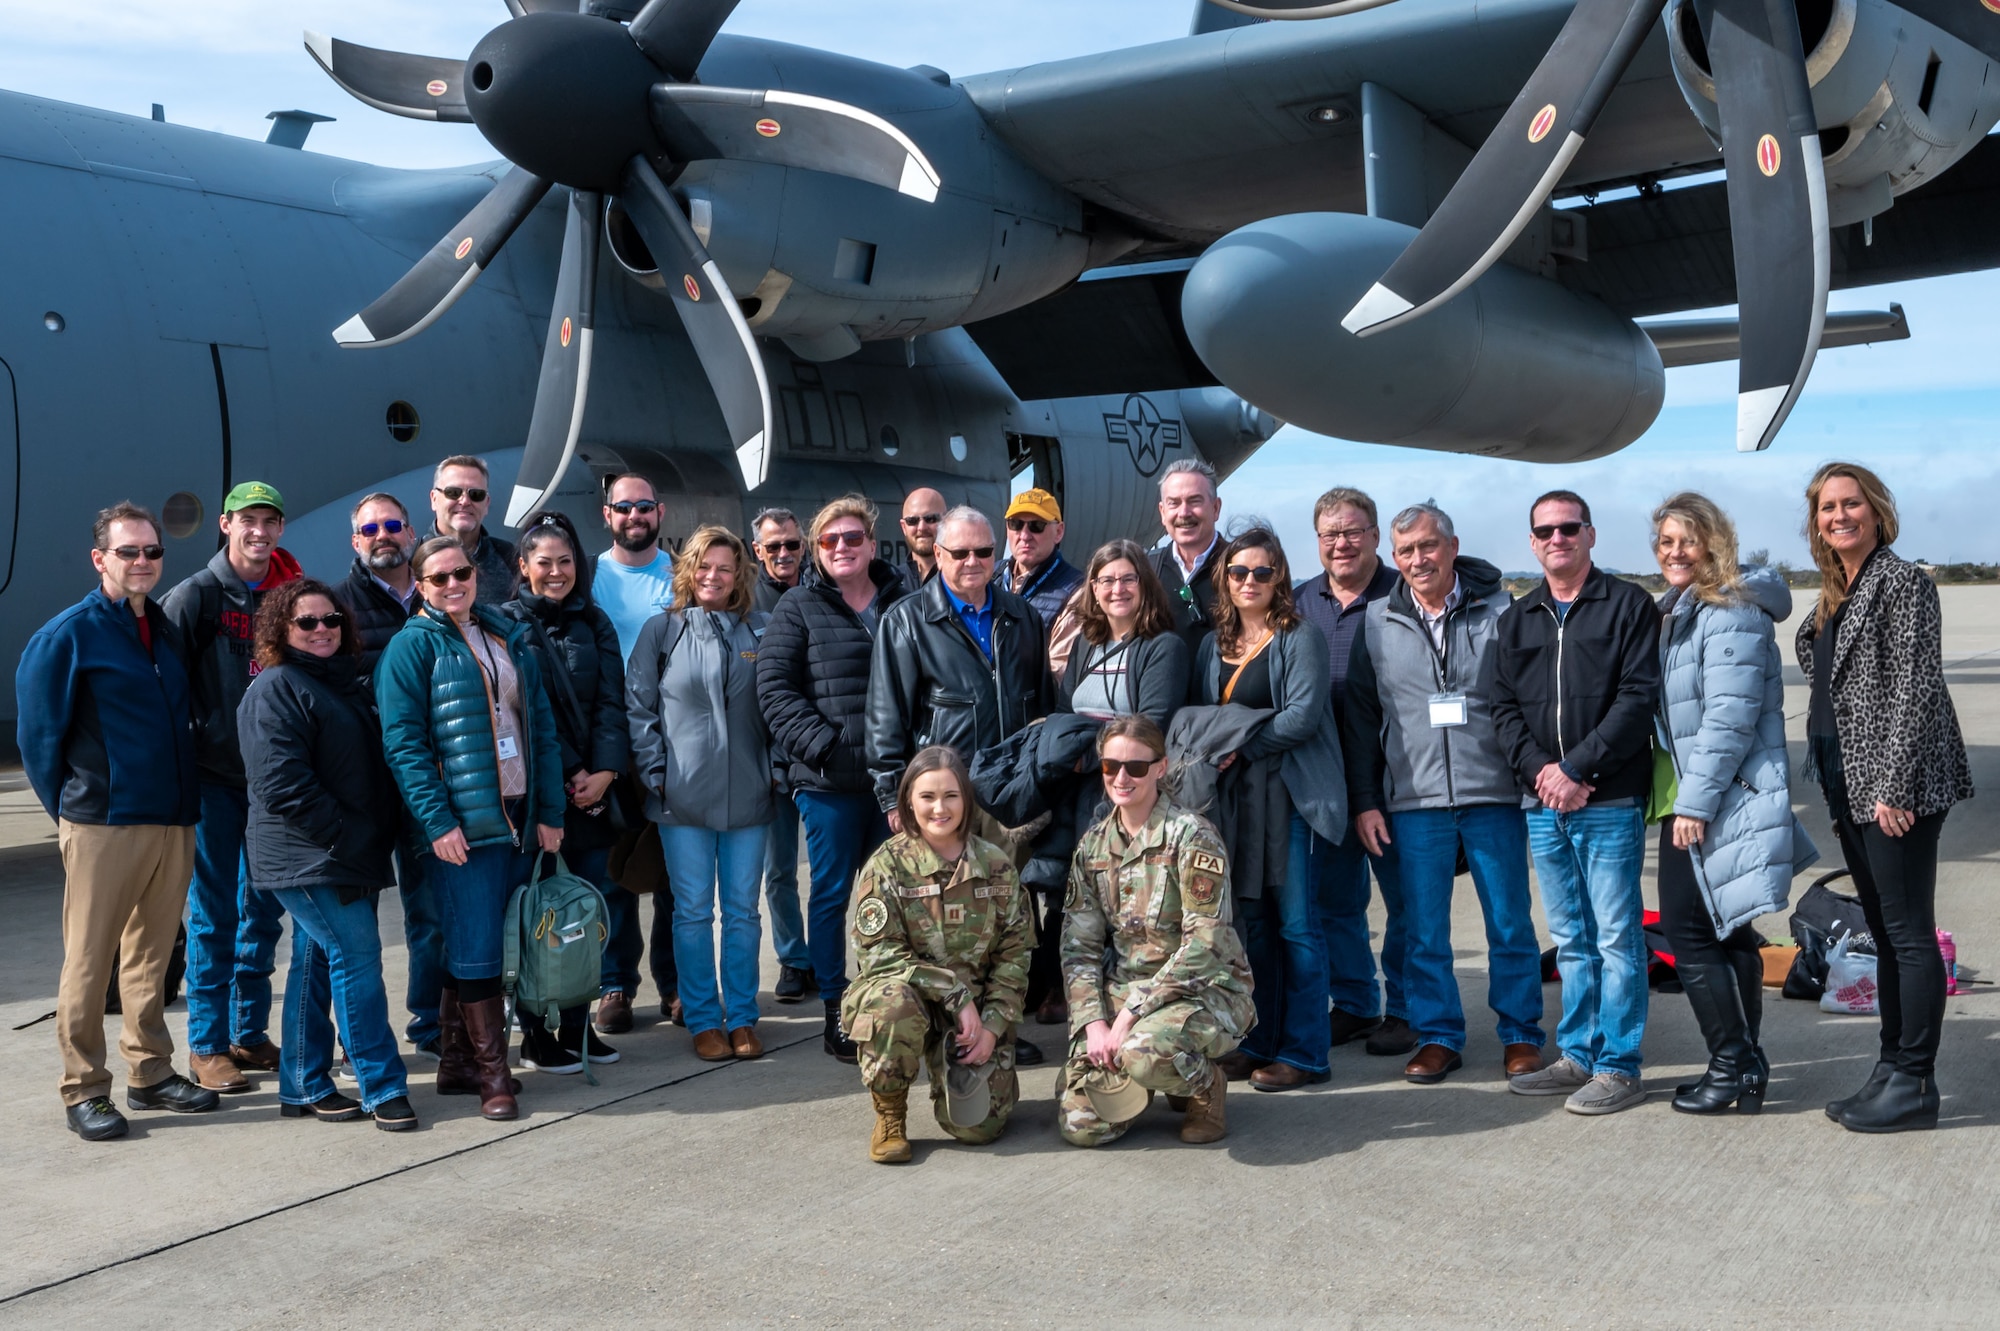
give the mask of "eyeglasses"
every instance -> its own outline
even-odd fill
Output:
[[[1237,564],[1227,566],[1226,573],[1230,582],[1241,583],[1248,579],[1252,579],[1259,584],[1269,584],[1276,578],[1278,570],[1275,566],[1267,565],[1254,567]]]
[[[761,548],[767,555],[776,555],[780,553],[794,553],[802,549],[803,542],[797,538],[786,540],[775,540],[764,543]],[[854,543],[859,545],[859,540]],[[853,534],[859,536],[858,532]]]
[[[1008,531],[1014,533],[1019,533],[1025,531],[1038,535],[1043,534],[1051,524],[1046,520],[1037,519],[1007,518],[1005,525]]]
[[[322,615],[302,615],[293,617],[291,621],[297,627],[308,632],[316,630],[323,625],[328,628],[337,629],[343,626],[347,620],[347,616],[338,610]]]
[[[442,588],[452,581],[463,583],[469,581],[474,577],[475,569],[470,563],[443,573],[423,575],[420,580],[438,588]]]
[[[1531,534],[1537,541],[1546,541],[1559,533],[1566,538],[1574,538],[1589,524],[1580,520],[1560,523],[1539,525],[1531,527]]]
[[[1112,576],[1101,576],[1092,580],[1092,585],[1098,592],[1109,592],[1125,589],[1136,589],[1139,584],[1139,577],[1135,574]]]
[[[355,532],[371,540],[379,534],[397,535],[408,529],[409,525],[399,520],[385,520],[381,522],[364,523],[355,528]]]
[[[832,551],[844,545],[849,548],[859,548],[869,541],[869,536],[865,532],[855,531],[845,531],[833,533],[823,533],[816,542],[821,550]],[[798,549],[798,542],[788,543],[788,548]]]
[[[992,544],[964,549],[955,549],[939,546],[939,550],[957,562],[963,562],[974,559],[982,561],[992,559],[996,549]]]
[[[943,515],[939,513],[928,513],[926,514],[907,515],[901,518],[902,525],[906,527],[915,527],[928,525],[935,526],[941,522]]]
[[[158,544],[150,544],[143,546],[121,546],[108,549],[104,552],[114,555],[124,562],[134,562],[143,557],[145,560],[157,562],[163,558],[165,551],[163,546]]]
[[[437,492],[451,501],[456,502],[462,499],[475,503],[484,503],[488,498],[489,492],[486,488],[449,486],[438,488]]]
[[[1099,764],[1102,775],[1107,778],[1115,777],[1121,770],[1134,779],[1144,778],[1157,765],[1165,760],[1156,758],[1143,760],[1121,760],[1102,759]]]
[[[644,515],[654,513],[659,507],[657,501],[649,500],[632,501],[616,501],[607,505],[613,512],[625,517],[635,513]]]
[[[1359,544],[1364,542],[1370,533],[1376,531],[1376,527],[1338,529],[1318,532],[1318,539],[1322,545],[1331,546],[1343,544]]]

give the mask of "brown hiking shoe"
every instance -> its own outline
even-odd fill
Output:
[[[238,1093],[248,1091],[252,1085],[229,1054],[204,1055],[190,1054],[190,1068],[197,1083],[204,1088],[226,1094]]]
[[[877,1115],[869,1150],[870,1160],[879,1163],[903,1163],[911,1160],[913,1152],[906,1134],[908,1092],[906,1088],[892,1093],[870,1092]]]
[[[1211,1068],[1209,1086],[1191,1097],[1180,1133],[1181,1141],[1192,1144],[1206,1144],[1218,1141],[1227,1135],[1225,1102],[1228,1079],[1219,1068]]]

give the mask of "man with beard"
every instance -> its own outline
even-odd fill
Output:
[[[936,544],[946,507],[944,498],[939,491],[928,487],[909,492],[903,504],[900,521],[911,558],[901,569],[906,595],[916,594],[937,570]]]
[[[607,488],[603,519],[613,538],[613,547],[597,560],[592,585],[592,598],[614,623],[622,654],[628,658],[646,622],[669,606],[671,600],[672,558],[659,542],[660,507],[652,483],[641,474],[627,473],[614,477]]]

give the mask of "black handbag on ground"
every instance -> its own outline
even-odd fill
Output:
[[[1789,922],[1794,942],[1799,949],[1782,987],[1782,996],[1817,1002],[1825,991],[1830,949],[1844,935],[1851,935],[1848,950],[1872,955],[1877,951],[1858,898],[1834,892],[1827,884],[1850,876],[1849,870],[1839,869],[1820,876],[1801,895]]]

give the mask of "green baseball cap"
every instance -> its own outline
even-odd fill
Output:
[[[256,481],[247,481],[237,485],[230,490],[223,501],[222,512],[226,514],[250,507],[268,507],[275,510],[282,516],[284,512],[284,501],[277,489],[267,483]]]

